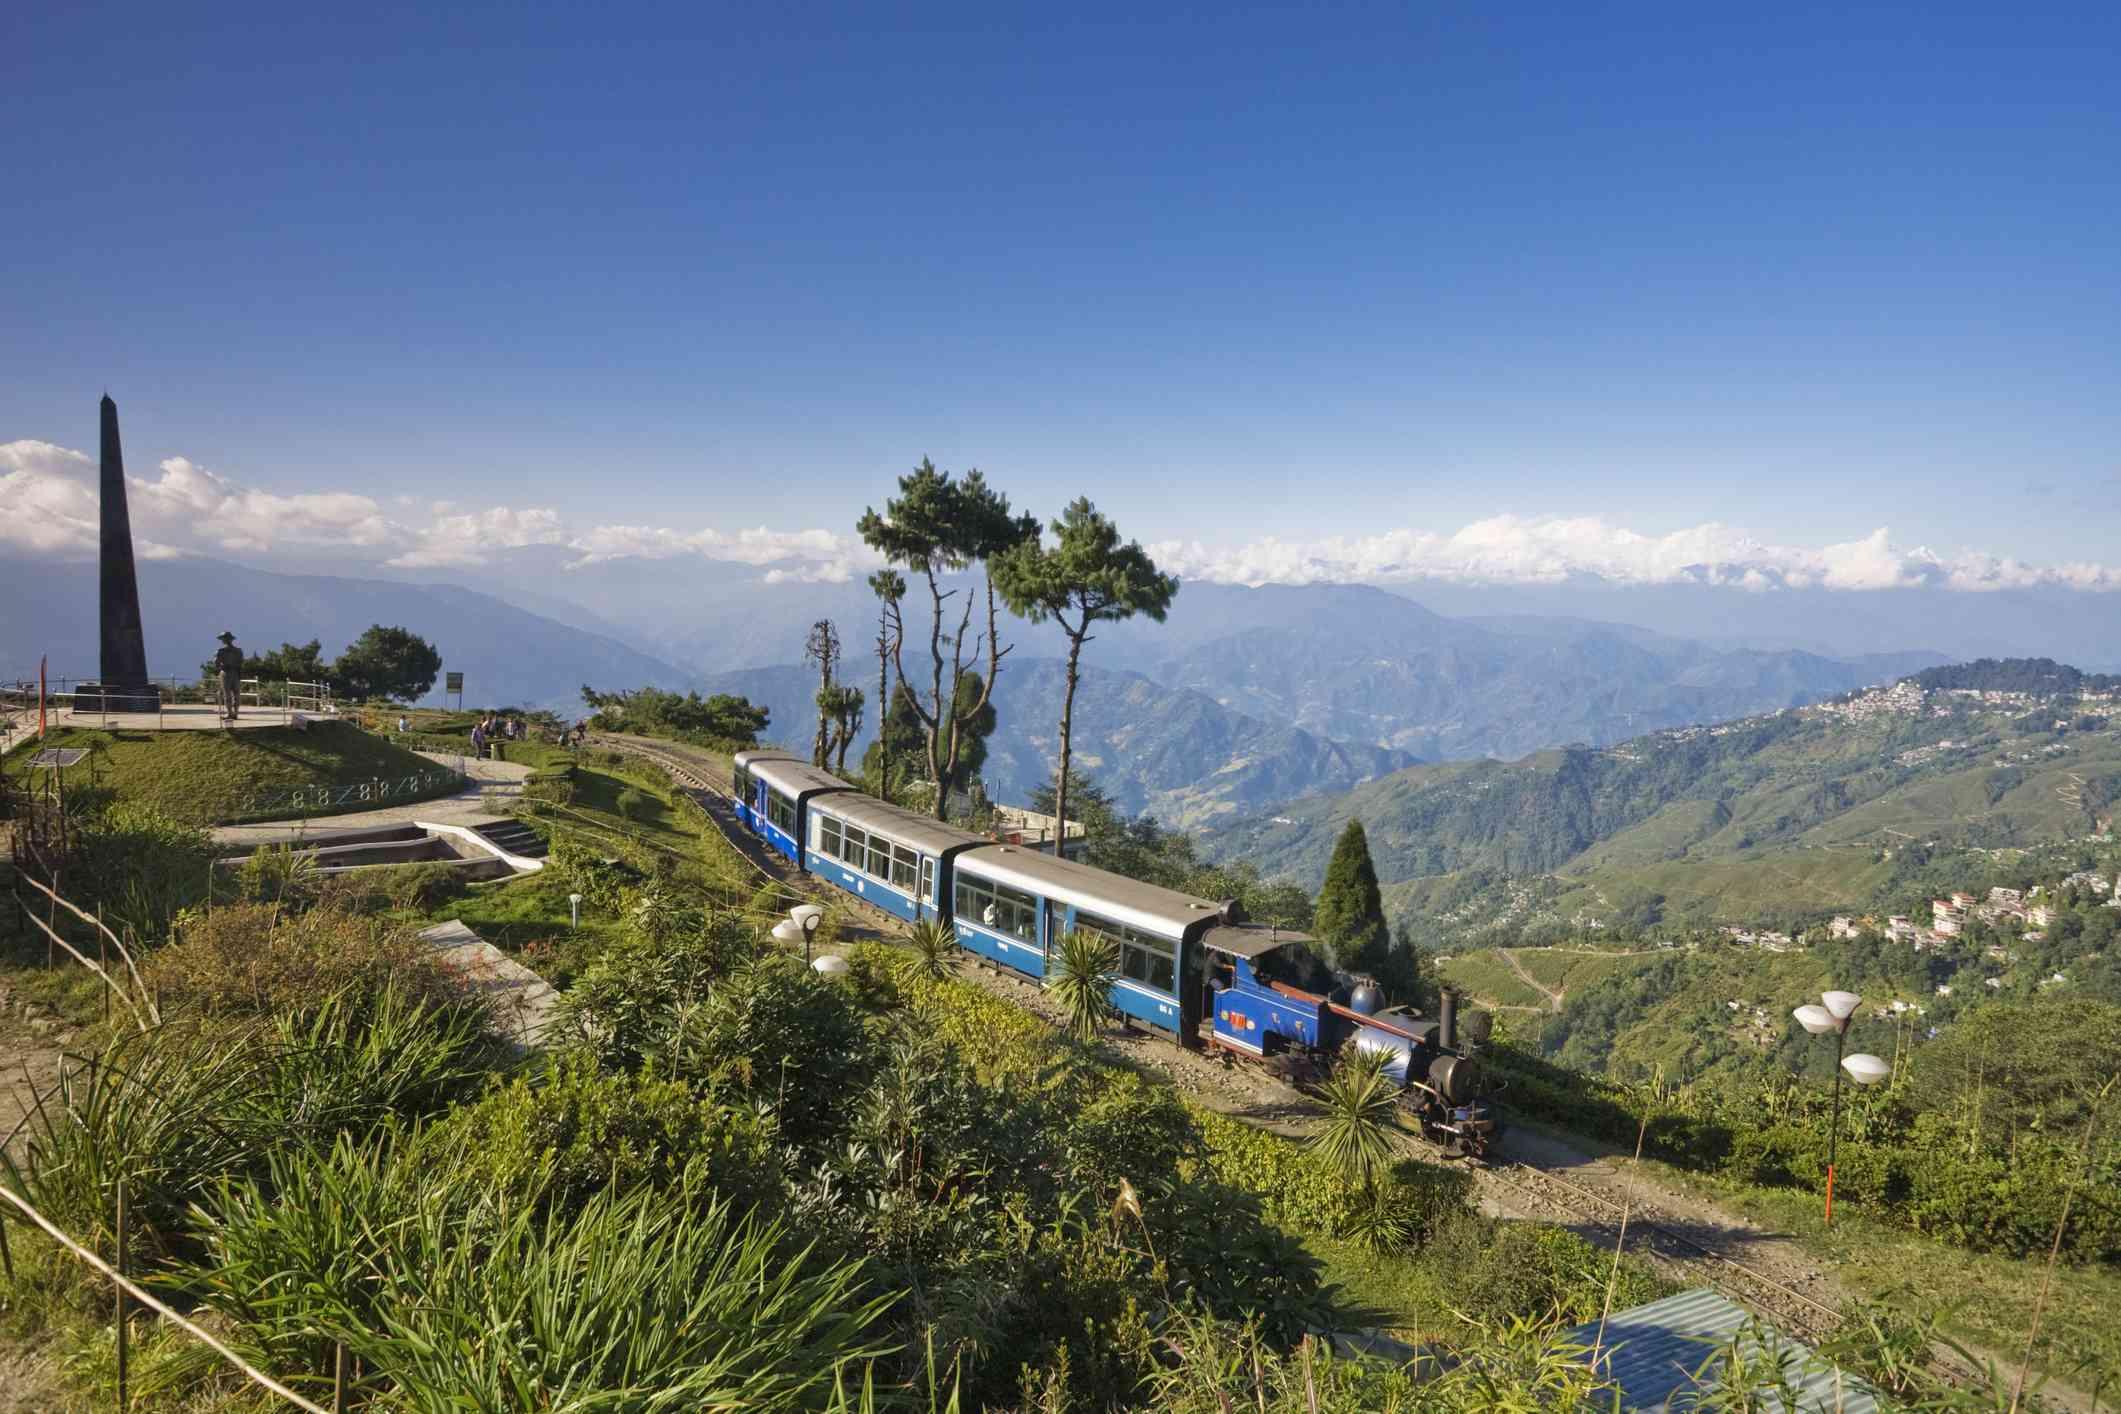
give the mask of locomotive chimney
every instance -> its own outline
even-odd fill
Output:
[[[1451,988],[1443,988],[1440,993],[1440,1045],[1447,1050],[1454,1050],[1457,1044],[1456,1025],[1456,994]]]

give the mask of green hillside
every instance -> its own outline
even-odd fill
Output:
[[[1244,820],[1210,837],[1213,857],[1250,859],[1271,875],[1313,885],[1340,830],[1351,816],[1363,819],[1389,906],[1397,916],[1436,923],[1447,940],[1481,927],[1642,928],[1661,922],[1748,922],[1872,906],[1927,884],[1937,856],[2060,845],[2108,830],[2121,786],[2121,742],[2112,695],[2049,696],[1922,687],[1913,681],[1832,703],[1718,726],[1655,733],[1602,750],[1570,747],[1521,759],[1414,767],[1344,793],[1292,803],[1274,817]]]
[[[112,792],[118,799],[145,803],[176,818],[199,824],[292,816],[301,812],[277,799],[292,788],[402,780],[415,774],[440,772],[438,765],[347,722],[312,724],[304,729],[267,728],[235,732],[203,731],[142,732],[71,729],[52,733],[42,746],[87,748],[90,756],[67,772],[66,785]],[[31,741],[8,753],[4,771],[19,782],[41,774],[27,766],[38,745]],[[454,790],[454,783],[438,780],[425,796]],[[360,810],[358,801],[334,807],[339,810]],[[422,797],[416,794],[396,797],[396,804]]]

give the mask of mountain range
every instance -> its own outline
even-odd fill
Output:
[[[1548,749],[1515,760],[1419,764],[1337,795],[1321,795],[1217,829],[1206,842],[1212,857],[1251,859],[1272,874],[1315,886],[1345,822],[1361,818],[1388,901],[1401,914],[1460,931],[1512,920],[1642,924],[1664,917],[1733,922],[1878,903],[1933,851],[1998,849],[2077,840],[2111,828],[2114,804],[2121,799],[2121,712],[2065,696],[2019,693],[1993,699],[1922,687],[1919,679],[1830,704],[1644,735],[1609,747]]]
[[[489,594],[445,584],[414,585],[390,580],[280,574],[199,558],[138,561],[141,606],[150,673],[196,677],[223,628],[237,633],[239,644],[251,652],[317,639],[333,657],[371,624],[402,625],[436,645],[447,671],[464,671],[467,703],[579,710],[581,683],[689,687],[694,675],[609,636],[546,616]],[[0,621],[0,669],[10,677],[35,677],[39,657],[48,657],[50,677],[92,678],[97,672],[98,582],[93,562],[0,561],[7,611]]]
[[[1202,693],[1166,687],[1136,673],[1087,667],[1082,670],[1072,725],[1075,765],[1128,813],[1148,812],[1173,825],[1195,826],[1315,792],[1344,790],[1414,762],[1406,751],[1333,741],[1294,727],[1275,725],[1228,710]],[[982,774],[991,796],[1003,802],[1023,801],[1038,785],[1051,783],[1058,759],[1058,714],[1066,666],[1060,660],[1005,658],[993,704],[998,719]],[[770,736],[805,752],[815,723],[816,671],[799,665],[715,674],[705,690],[737,693],[771,709]],[[854,659],[841,674],[875,697],[874,657],[865,676]],[[871,716],[850,752],[850,765],[876,734]]]

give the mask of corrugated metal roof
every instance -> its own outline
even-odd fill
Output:
[[[1802,1344],[1763,1324],[1757,1344],[1747,1332],[1754,1313],[1710,1288],[1700,1288],[1614,1314],[1606,1323],[1597,1357],[1599,1371],[1621,1387],[1624,1410],[1659,1412],[1693,1408],[1704,1384],[1711,1389],[1721,1363],[1716,1351],[1734,1338],[1744,1338],[1749,1359],[1758,1359],[1770,1367],[1781,1364],[1798,1401],[1789,1414],[1831,1411],[1835,1414],[1875,1414],[1880,1407],[1873,1389],[1836,1368]],[[1590,1347],[1599,1336],[1599,1324],[1594,1320],[1567,1333],[1575,1343]],[[1778,1397],[1768,1395],[1754,1408],[1786,1409]]]
[[[1069,903],[1120,923],[1176,939],[1201,920],[1219,917],[1218,904],[1021,847],[990,844],[957,856],[956,868],[1010,885],[1058,902]]]
[[[862,794],[849,793],[817,799],[812,808],[902,843],[936,854],[956,848],[992,843],[984,838]]]
[[[1201,938],[1207,948],[1227,954],[1250,959],[1279,947],[1292,944],[1310,944],[1313,940],[1309,935],[1287,929],[1276,929],[1256,924],[1218,924],[1207,931]]]
[[[782,794],[793,797],[806,792],[852,790],[847,782],[802,760],[790,758],[764,760],[747,763],[752,774],[779,790]]]

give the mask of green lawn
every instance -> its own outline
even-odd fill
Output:
[[[249,808],[253,802],[291,788],[401,779],[416,773],[437,771],[437,765],[349,723],[315,723],[304,729],[279,727],[231,732],[209,731],[146,732],[69,729],[52,733],[42,746],[88,748],[91,756],[66,773],[67,786],[87,785],[114,791],[119,799],[145,803],[174,817],[198,824],[222,823],[239,818],[276,818]],[[26,764],[39,744],[26,742],[6,757],[5,771],[19,779],[33,775]],[[420,797],[406,796],[378,804],[403,803]],[[334,810],[361,809],[357,802]],[[301,812],[282,809],[282,819]]]

